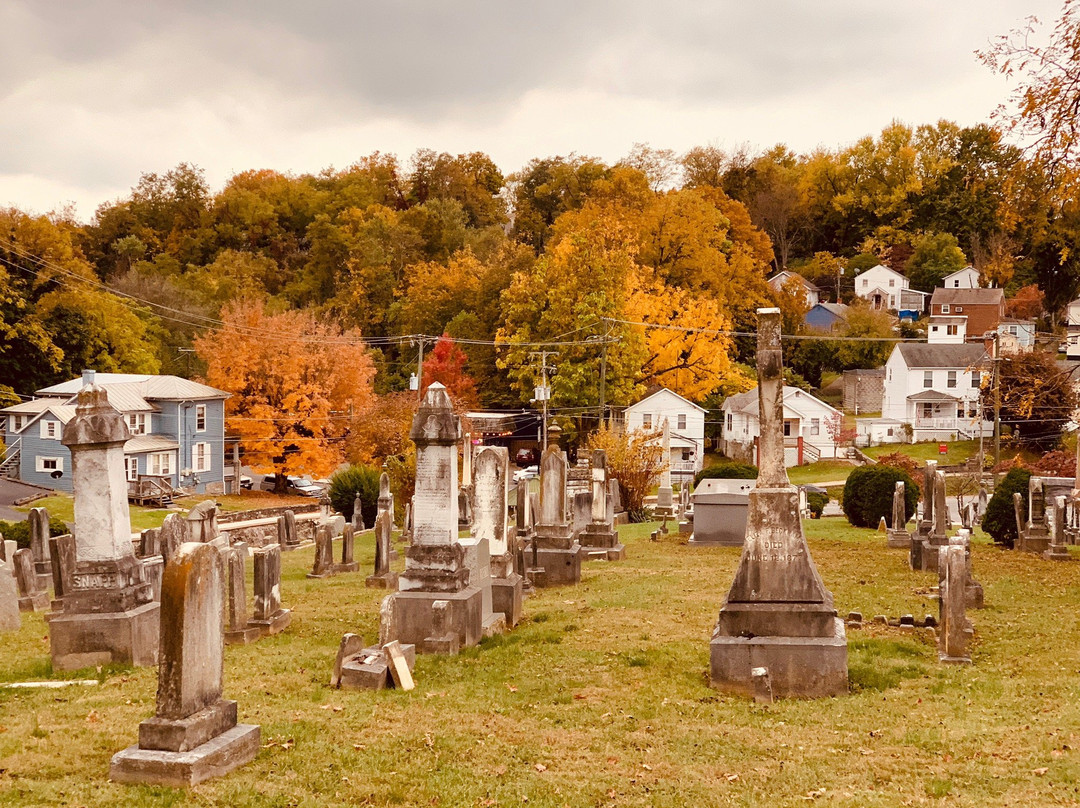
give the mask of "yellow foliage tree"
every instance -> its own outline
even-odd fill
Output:
[[[196,354],[207,364],[206,383],[232,394],[226,403],[226,430],[239,436],[246,462],[258,471],[278,474],[278,491],[284,491],[285,475],[328,476],[344,459],[344,443],[353,419],[364,417],[375,401],[371,385],[375,369],[358,331],[346,331],[318,321],[310,311],[268,312],[263,301],[240,300],[229,303],[222,312],[223,325],[195,339]]]

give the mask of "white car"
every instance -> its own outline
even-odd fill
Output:
[[[516,482],[525,481],[539,477],[539,467],[535,465],[516,471],[514,474],[514,481]]]

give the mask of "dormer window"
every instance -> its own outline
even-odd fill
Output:
[[[60,440],[60,422],[53,420],[42,420],[40,437],[43,439],[56,440]]]
[[[127,422],[130,432],[134,435],[141,435],[146,434],[146,413],[129,413],[126,417]]]

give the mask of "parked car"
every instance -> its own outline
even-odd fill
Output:
[[[294,476],[288,476],[286,484],[286,493],[315,498],[320,498],[324,490],[307,479]],[[272,492],[276,489],[277,474],[270,474],[263,477],[260,490]]]
[[[515,455],[515,462],[518,466],[525,467],[539,462],[539,454],[537,449],[519,449]]]
[[[240,488],[244,490],[252,490],[253,486],[253,481],[251,477],[246,475],[240,476]]]
[[[517,471],[514,474],[514,481],[517,482],[526,481],[535,478],[539,476],[539,468],[536,464]]]

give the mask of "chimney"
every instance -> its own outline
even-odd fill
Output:
[[[96,371],[89,369],[84,369],[82,372],[82,381],[84,387],[92,385],[95,383]]]

